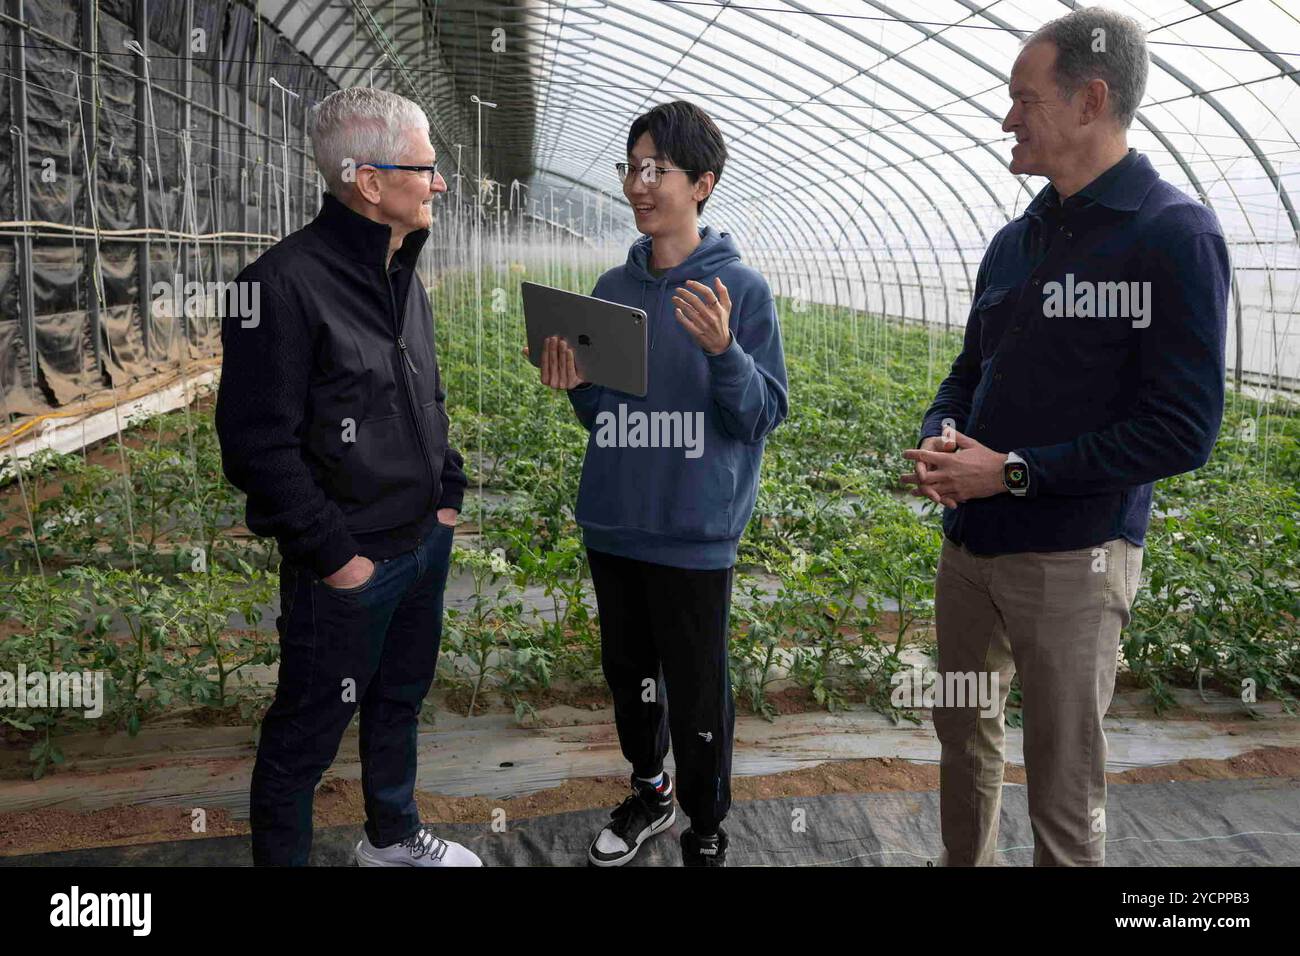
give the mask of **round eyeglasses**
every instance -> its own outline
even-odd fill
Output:
[[[617,177],[625,184],[629,182],[634,174],[639,174],[643,182],[651,188],[658,188],[665,173],[677,171],[687,173],[695,172],[695,170],[660,166],[647,161],[639,166],[626,162],[614,163]]]

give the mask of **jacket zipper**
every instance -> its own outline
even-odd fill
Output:
[[[403,338],[400,334],[397,338],[397,343],[403,357],[413,373],[419,374],[418,368],[414,365],[413,361],[410,357],[405,343]]]
[[[402,332],[403,324],[398,312],[395,296],[391,281],[391,276],[385,267],[385,279],[388,286],[393,316],[393,323],[396,340],[401,355],[404,359],[402,377],[423,457],[431,477],[429,504],[433,503],[434,490],[438,483],[438,476],[434,474],[421,418],[420,408],[414,392],[410,376],[406,370],[407,366],[414,374],[420,374],[410,357]],[[413,275],[410,280],[413,284],[417,278]],[[411,289],[407,287],[408,297]]]

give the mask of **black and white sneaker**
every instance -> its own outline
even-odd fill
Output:
[[[681,837],[681,846],[684,866],[717,867],[725,866],[728,839],[725,831],[720,828],[714,836],[700,836],[691,829],[686,830]]]
[[[620,866],[633,858],[645,840],[670,828],[675,820],[675,810],[670,777],[665,770],[663,782],[659,788],[632,777],[632,792],[611,814],[611,822],[603,828],[589,847],[588,858],[592,865],[603,867]]]

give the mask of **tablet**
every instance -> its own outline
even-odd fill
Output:
[[[574,349],[577,370],[582,380],[644,398],[648,385],[647,315],[643,310],[577,293],[525,281],[521,283],[530,362],[540,368],[545,338],[559,335]]]

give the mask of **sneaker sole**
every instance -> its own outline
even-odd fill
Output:
[[[675,821],[675,805],[666,818],[641,833],[636,843],[625,856],[611,860],[601,860],[594,856],[594,842],[588,852],[588,859],[590,864],[599,867],[615,867],[623,865],[635,857],[641,845],[648,839],[670,828]]]
[[[354,850],[354,857],[357,865],[363,867],[401,867],[410,865],[403,863],[397,863],[372,857],[365,852],[362,845],[359,841]]]
[[[357,866],[368,867],[415,867],[415,864],[407,863],[396,863],[385,860],[376,859],[367,855],[360,841],[354,849],[354,858]],[[447,868],[455,868],[448,864],[442,864]],[[483,866],[481,862],[477,866]]]

